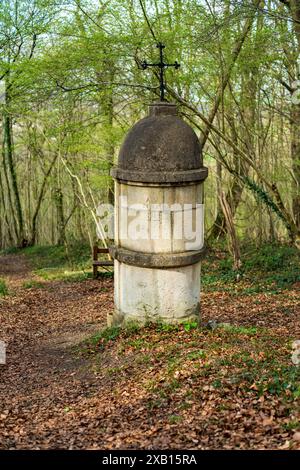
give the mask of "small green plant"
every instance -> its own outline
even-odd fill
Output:
[[[154,409],[162,407],[164,404],[164,399],[162,398],[159,398],[155,399],[149,399],[146,403],[146,407],[147,405],[148,410],[153,411]]]
[[[190,360],[195,360],[202,359],[206,357],[206,353],[202,350],[198,350],[200,351],[194,351],[188,354],[187,357]]]
[[[174,325],[172,324],[162,323],[158,323],[156,327],[157,329],[157,331],[170,332],[177,331],[179,330],[179,326],[175,324]]]
[[[126,325],[125,332],[126,336],[129,336],[139,332],[141,328],[141,325],[139,323],[132,321],[133,322],[128,322]]]
[[[122,367],[112,367],[107,369],[107,374],[108,376],[112,376],[119,375],[122,371]]]
[[[252,336],[258,333],[256,332],[258,331],[256,327],[245,327],[241,326],[227,325],[225,323],[223,327],[222,325],[222,329],[233,334],[239,334]]]
[[[171,424],[175,424],[182,421],[182,417],[179,415],[170,415],[169,418],[169,423]]]
[[[171,381],[166,383],[165,386],[165,391],[168,393],[170,393],[176,390],[181,386],[180,381],[176,379],[172,379]]]
[[[112,341],[114,341],[119,335],[121,330],[120,327],[108,327],[99,334],[98,340],[101,339],[105,340],[105,342]],[[97,336],[95,339],[97,340]]]
[[[138,356],[137,357],[135,361],[137,364],[144,365],[149,365],[151,362],[151,355],[149,354],[142,354]]]
[[[138,350],[143,349],[146,347],[147,347],[148,343],[142,338],[139,338],[135,339],[129,340],[127,344],[130,346],[134,347],[133,348]]]
[[[217,379],[213,381],[212,386],[216,389],[218,389],[222,387],[222,383],[220,379]]]
[[[292,366],[288,366],[278,365],[275,370],[275,363],[273,369],[262,374],[258,381],[258,393],[261,395],[266,391],[274,395],[280,395],[287,391],[292,395],[295,399],[300,397],[300,372],[299,368]]]
[[[284,424],[284,429],[288,431],[291,431],[300,429],[300,422],[299,420],[296,420],[292,421],[287,422],[289,423]]]
[[[91,353],[95,353],[96,351],[100,351],[104,349],[108,342],[116,340],[119,336],[121,332],[121,327],[109,327],[98,333],[94,335],[90,338],[86,340],[82,343],[80,348],[80,352]]]
[[[23,288],[27,289],[36,288],[43,288],[44,286],[44,284],[40,282],[33,280],[29,280],[31,281],[25,281],[23,284]]]
[[[6,284],[4,280],[2,279],[0,279],[0,296],[4,296],[8,295],[8,289]]]
[[[183,324],[184,328],[184,329],[186,332],[190,332],[193,328],[194,329],[198,328],[198,322],[194,321],[196,322],[187,322]]]

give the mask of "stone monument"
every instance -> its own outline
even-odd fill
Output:
[[[157,322],[175,323],[198,320],[200,312],[200,266],[204,252],[203,229],[203,183],[208,173],[207,168],[203,167],[201,150],[197,136],[191,127],[178,116],[176,105],[161,101],[150,105],[149,116],[136,123],[127,135],[119,153],[118,163],[111,173],[115,181],[115,244],[111,249],[111,254],[114,259],[115,285],[115,311],[108,316],[108,325],[123,325],[130,322],[144,323],[148,321]]]

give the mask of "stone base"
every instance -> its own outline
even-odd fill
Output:
[[[193,322],[200,323],[200,312],[198,307],[196,311],[192,314],[188,316],[180,318],[181,319],[176,318],[150,317],[141,317],[134,315],[128,315],[120,313],[120,311],[116,310],[112,313],[108,313],[107,318],[107,326],[112,327],[116,326],[125,327],[129,325],[138,325],[143,326],[148,323],[171,324],[175,325],[177,324],[188,323]]]
[[[199,321],[200,317],[200,262],[190,266],[185,266],[178,268],[156,269],[152,269],[128,265],[115,260],[115,311],[108,316],[108,325],[124,325],[132,323],[145,324],[149,322],[160,323],[176,324],[193,321]]]

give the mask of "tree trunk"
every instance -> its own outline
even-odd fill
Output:
[[[234,262],[233,263],[233,270],[237,271],[241,268],[242,264],[241,259],[240,248],[239,243],[234,224],[233,215],[224,193],[221,193],[220,198],[220,203],[223,211],[228,234],[230,241],[229,248],[232,253]]]
[[[13,145],[12,122],[11,117],[8,110],[9,104],[9,86],[6,82],[5,104],[5,108],[3,116],[3,133],[4,137],[3,142],[3,146],[4,162],[5,168],[8,168],[10,176],[10,181],[13,195],[14,199],[16,216],[18,225],[17,234],[17,240],[18,246],[24,246],[25,242],[24,237],[24,230],[23,215],[19,191],[17,177],[14,160],[13,153]]]
[[[54,194],[56,206],[57,216],[57,231],[58,235],[57,242],[58,245],[63,245],[65,242],[65,222],[64,213],[63,194],[61,188],[56,188],[55,190],[55,194]]]
[[[31,231],[31,235],[29,245],[32,246],[34,245],[36,241],[37,231],[37,221],[38,215],[40,211],[43,199],[46,189],[46,185],[51,172],[58,157],[58,152],[54,157],[46,173],[45,173],[43,181],[40,190],[35,209],[32,219]],[[63,244],[64,242],[64,236],[62,232],[62,231],[58,232],[63,235],[63,242],[58,244]]]
[[[292,160],[293,180],[293,211],[295,222],[300,232],[300,104],[292,104],[291,117],[291,156]]]
[[[10,221],[8,218],[7,210],[5,200],[4,191],[1,173],[0,174],[0,194],[2,206],[3,214],[1,215],[1,219],[5,221],[6,228],[7,230],[7,234],[9,246],[12,246],[14,243],[14,239],[11,230],[10,225]],[[4,248],[6,245],[6,234],[4,230],[4,224],[1,224],[1,230],[2,228],[1,237],[1,248]]]

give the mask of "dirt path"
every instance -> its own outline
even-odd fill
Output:
[[[25,258],[19,255],[10,255],[0,258],[0,277],[5,278],[11,294],[4,298],[0,296],[0,337],[7,345],[7,366],[0,366],[0,448],[39,448],[39,440],[37,436],[41,431],[42,423],[53,418],[58,409],[64,415],[64,409],[70,401],[79,400],[83,393],[97,385],[96,377],[85,367],[84,361],[77,359],[69,348],[103,328],[105,324],[107,311],[112,308],[112,292],[110,280],[93,281],[89,280],[84,283],[51,282],[45,283],[45,287],[28,289],[22,288],[23,283],[34,277]],[[47,447],[47,439],[42,437],[42,447]],[[57,437],[57,447],[61,440]],[[64,442],[64,446],[70,446]]]
[[[104,327],[106,322],[106,315],[113,307],[113,283],[110,279],[88,280],[81,282],[46,282],[44,288],[23,288],[24,281],[33,278],[29,265],[22,256],[11,255],[0,258],[0,277],[6,278],[11,292],[8,297],[0,297],[0,339],[7,343],[7,365],[0,368],[0,449],[90,448],[94,449],[127,448],[233,448],[237,446],[241,448],[277,448],[283,445],[289,433],[279,435],[276,427],[272,430],[261,425],[257,431],[240,422],[244,412],[250,424],[254,419],[252,406],[267,406],[257,401],[256,405],[241,402],[241,398],[227,397],[239,410],[218,424],[212,418],[207,409],[213,403],[211,397],[203,399],[201,388],[193,388],[194,400],[191,410],[183,410],[184,422],[168,422],[175,406],[181,407],[184,398],[176,391],[178,398],[173,402],[163,401],[157,410],[152,409],[153,395],[145,385],[148,373],[151,381],[161,366],[157,362],[145,372],[143,362],[138,362],[133,366],[130,357],[132,346],[120,362],[118,350],[112,350],[110,359],[103,358],[102,364],[89,363],[88,359],[78,358],[70,347]],[[247,326],[256,325],[273,328],[283,335],[300,335],[299,316],[299,291],[290,291],[288,295],[271,303],[267,296],[260,294],[254,298],[244,297],[231,298],[229,294],[212,293],[203,296],[202,312],[204,319],[213,318]],[[136,359],[150,360],[144,355]]]

